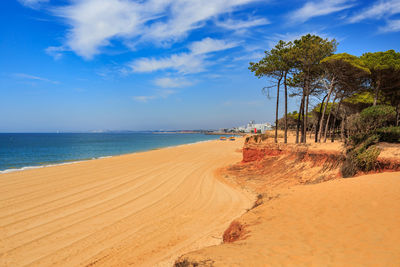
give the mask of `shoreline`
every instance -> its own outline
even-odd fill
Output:
[[[66,165],[89,161],[102,159],[115,157],[134,154],[147,152],[157,150],[177,147],[186,145],[190,145],[200,143],[214,141],[218,140],[216,139],[209,139],[211,140],[206,140],[189,143],[169,146],[154,148],[132,152],[120,154],[112,155],[101,156],[92,158],[80,159],[75,159],[68,161],[56,163],[57,162],[41,165],[32,165],[26,166],[19,168],[13,168],[2,170],[0,170],[0,175],[3,174],[18,172],[34,169],[38,169],[50,167]]]

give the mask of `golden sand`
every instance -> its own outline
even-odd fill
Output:
[[[277,191],[271,196],[271,200],[243,215],[237,220],[244,228],[244,236],[238,241],[205,248],[185,255],[180,258],[193,262],[212,261],[214,267],[223,266],[336,266],[340,267],[369,266],[400,266],[400,172],[389,172],[344,179],[339,179],[313,185],[303,185]]]
[[[244,193],[218,180],[214,175],[216,169],[241,160],[241,154],[236,151],[244,143],[242,139],[234,142],[213,141],[109,158],[88,161],[67,165],[48,167],[5,174],[0,174],[0,266],[23,266],[27,265],[40,266],[121,266],[130,265],[141,266],[170,265],[180,254],[209,245],[220,243],[222,234],[232,220],[244,212],[252,203],[253,199]]]

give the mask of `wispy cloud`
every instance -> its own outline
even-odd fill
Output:
[[[183,78],[178,78],[164,77],[162,78],[158,78],[154,80],[154,84],[160,87],[165,88],[177,88],[189,86],[193,84],[194,83]]]
[[[162,98],[166,98],[171,95],[177,93],[175,90],[165,89],[161,89],[163,90],[157,90],[153,95],[141,96],[134,96],[133,99],[134,100],[138,102],[140,102],[147,103],[148,101],[157,99]]]
[[[64,52],[68,50],[63,47],[58,47],[52,46],[47,48],[46,47],[45,52],[49,55],[53,57],[53,58],[57,60],[61,58]]]
[[[49,0],[18,0],[21,4],[28,7],[33,8],[35,9],[39,7],[40,5],[41,4],[49,2]]]
[[[161,70],[170,69],[183,73],[196,73],[204,71],[206,66],[211,63],[206,60],[207,57],[210,53],[224,50],[232,48],[238,45],[238,43],[232,42],[227,42],[223,40],[217,40],[209,38],[206,38],[201,41],[191,43],[189,46],[189,52],[170,55],[172,56],[157,59],[155,58],[140,58],[129,63],[129,67],[135,72],[149,72]]]
[[[46,82],[54,84],[59,84],[59,82],[58,81],[54,81],[46,78],[41,77],[28,74],[20,73],[14,73],[13,76],[17,78],[24,79],[39,81]]]
[[[150,0],[144,1],[122,0],[84,0],[80,1],[71,1],[65,6],[53,8],[53,14],[64,19],[65,23],[69,25],[69,30],[62,46],[89,60],[100,53],[102,48],[110,45],[112,40],[120,40],[131,47],[141,43],[152,43],[156,45],[168,45],[184,39],[193,30],[203,27],[207,21],[218,18],[219,16],[236,10],[247,4],[259,0],[214,0],[206,3],[202,0]],[[242,25],[250,27],[251,23],[255,24],[266,23],[266,20],[259,19],[254,22],[242,22]]]
[[[392,19],[392,16],[400,14],[400,0],[388,0],[386,1],[380,1],[354,14],[348,20],[349,23],[357,23],[367,19],[378,20],[383,19],[387,22],[385,25],[380,27],[379,30],[381,32],[396,32],[400,31],[400,20],[396,19]]]
[[[226,29],[236,31],[241,31],[245,30],[249,28],[270,24],[269,20],[265,18],[250,18],[247,20],[239,20],[229,19],[222,21],[215,22],[217,26]]]
[[[135,60],[127,65],[132,69],[133,72],[151,72],[155,71],[168,69],[177,71],[181,73],[196,73],[204,71],[205,69],[204,57],[200,56],[195,56],[189,53],[182,53],[180,54],[174,54],[168,57],[160,58],[159,59],[153,58],[142,58]]]
[[[193,55],[201,55],[224,50],[232,48],[238,46],[238,42],[229,42],[222,40],[218,40],[214,39],[207,37],[209,38],[204,38],[203,40],[194,42],[189,45],[189,49]]]
[[[371,6],[364,9],[350,17],[349,20],[350,23],[354,23],[359,22],[363,20],[370,19],[379,19],[386,18],[392,15],[394,15],[400,13],[400,1],[398,0],[390,0],[386,1],[380,1]]]
[[[400,20],[388,20],[386,25],[379,28],[381,29],[378,29],[382,32],[396,32],[400,31]]]
[[[293,23],[298,22],[305,22],[310,19],[316,17],[327,15],[338,12],[343,10],[348,9],[354,6],[354,1],[350,0],[323,0],[321,1],[309,1],[304,4],[301,8],[292,12],[288,16],[289,20]]]

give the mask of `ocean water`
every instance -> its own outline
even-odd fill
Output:
[[[0,171],[5,172],[32,167],[51,165],[110,156],[150,150],[158,148],[180,145],[216,139],[220,136],[199,134],[159,133],[55,133],[0,133]]]

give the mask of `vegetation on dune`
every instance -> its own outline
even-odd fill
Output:
[[[380,141],[384,142],[395,143],[400,143],[400,127],[398,126],[392,126],[388,127],[385,127],[377,129],[376,132],[378,135],[380,139]]]
[[[267,77],[268,84],[262,90],[269,93],[271,88],[276,88],[275,142],[278,142],[278,129],[284,129],[284,142],[287,143],[287,130],[291,129],[296,131],[296,143],[306,143],[308,134],[314,137],[314,142],[326,142],[329,138],[333,143],[338,137],[348,145],[349,164],[357,170],[368,170],[375,168],[373,162],[380,153],[374,145],[374,141],[400,142],[400,132],[399,128],[400,116],[400,53],[393,50],[383,52],[365,53],[359,57],[345,53],[334,54],[338,45],[336,40],[324,39],[315,35],[308,34],[292,42],[279,41],[274,48],[265,52],[265,57],[258,62],[251,62],[249,68],[258,78]],[[298,98],[299,105],[297,111],[288,112],[287,107],[288,96]],[[280,90],[284,90],[285,107],[283,116],[279,119]]]
[[[357,127],[356,131],[363,133],[369,133],[375,131],[379,128],[386,127],[394,124],[396,115],[395,108],[391,106],[385,105],[377,105],[379,106],[374,106],[366,108],[362,110],[358,117],[357,123]]]
[[[377,166],[376,160],[380,153],[379,149],[374,145],[379,141],[379,137],[376,135],[371,135],[360,139],[356,138],[352,139],[352,144],[348,147],[347,152],[346,159],[341,169],[342,175],[344,177],[351,177],[355,175],[359,171],[367,171],[376,170]]]

